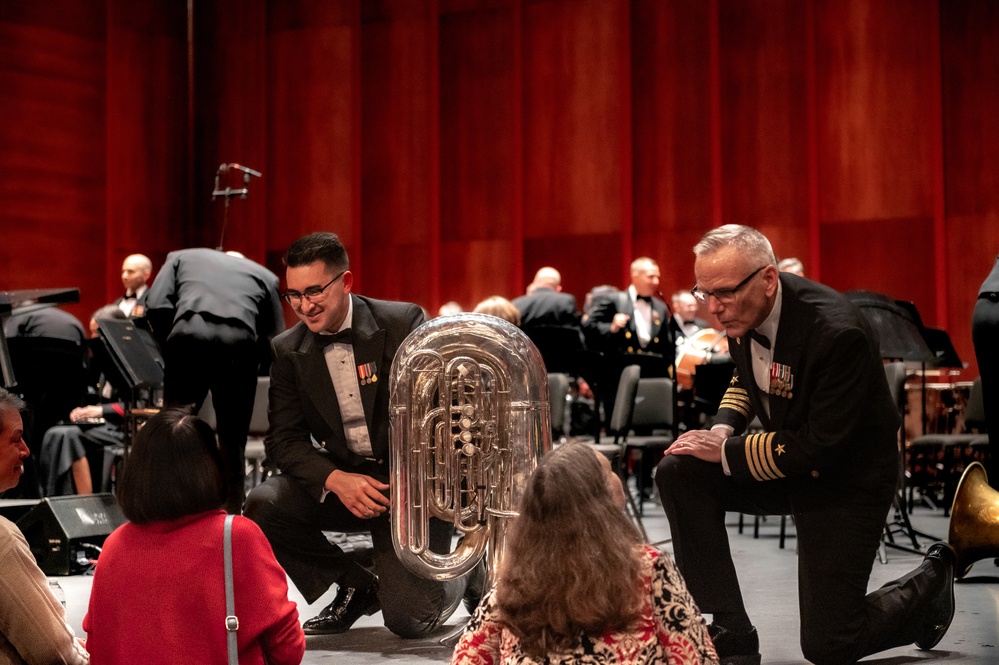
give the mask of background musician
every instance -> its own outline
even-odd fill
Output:
[[[595,296],[592,301],[592,309],[584,320],[584,327],[588,348],[604,355],[604,366],[598,381],[597,391],[604,410],[603,418],[605,425],[612,415],[617,386],[623,366],[634,363],[641,364],[643,377],[665,376],[675,354],[674,343],[670,338],[666,303],[657,297],[660,284],[660,270],[657,262],[647,256],[633,260],[630,269],[631,283],[626,290]]]
[[[694,297],[686,290],[680,290],[673,293],[671,297],[673,313],[669,323],[674,332],[674,338],[679,345],[680,337],[689,338],[699,331],[708,327],[707,321],[698,317],[699,305]]]

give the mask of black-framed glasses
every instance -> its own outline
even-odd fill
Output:
[[[731,304],[735,299],[739,291],[747,285],[749,281],[768,266],[764,265],[754,271],[734,287],[725,289],[717,289],[714,291],[705,291],[701,289],[696,285],[691,289],[690,293],[701,303],[707,303],[710,297],[715,297],[721,304]]]
[[[314,286],[307,288],[302,292],[288,290],[282,296],[290,305],[295,306],[300,305],[302,300],[312,303],[324,293],[324,291],[345,274],[346,270],[343,270],[322,287]]]

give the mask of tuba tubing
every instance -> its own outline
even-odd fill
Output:
[[[498,569],[504,547],[507,523],[514,516],[527,481],[542,455],[551,449],[547,376],[539,351],[519,328],[497,317],[480,314],[460,314],[428,320],[408,336],[397,353],[390,372],[390,462],[392,481],[390,517],[393,545],[402,563],[415,574],[435,580],[455,579],[473,569],[485,556],[490,571]],[[456,550],[443,554],[430,549],[430,519],[450,522],[461,537]]]
[[[986,470],[980,462],[972,462],[965,470],[958,484],[952,506],[948,532],[948,542],[958,554],[955,569],[957,578],[963,578],[969,571],[973,563],[979,560],[999,556],[999,493],[988,484]]]

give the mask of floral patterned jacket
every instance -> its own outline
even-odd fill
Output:
[[[668,555],[648,545],[642,547],[642,583],[645,591],[640,618],[626,631],[617,631],[597,636],[583,635],[576,649],[569,653],[551,654],[543,661],[543,665],[577,664],[596,665],[697,664],[718,663],[718,657],[708,633],[706,624],[673,561]],[[500,623],[494,587],[483,599],[461,637],[452,658],[451,665],[542,665],[521,651],[517,638]]]

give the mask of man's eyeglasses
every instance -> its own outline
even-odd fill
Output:
[[[309,287],[302,292],[287,290],[282,296],[290,305],[295,306],[300,305],[302,300],[312,303],[322,295],[326,289],[343,276],[346,270],[343,270],[322,287],[316,286]]]
[[[691,289],[690,293],[701,303],[707,303],[710,297],[715,297],[718,302],[722,304],[731,304],[736,298],[738,292],[746,286],[750,280],[768,266],[764,265],[754,271],[734,287],[726,289],[717,289],[714,291],[705,291],[701,289],[696,285]]]

